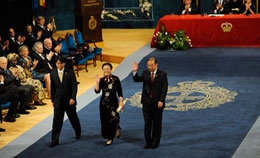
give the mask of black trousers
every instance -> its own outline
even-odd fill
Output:
[[[54,105],[54,115],[52,129],[52,138],[51,138],[53,143],[59,143],[59,139],[61,131],[63,125],[64,113],[66,112],[67,115],[74,130],[76,136],[81,136],[81,127],[79,119],[76,111],[76,107],[75,105],[71,106],[69,104],[67,101],[61,100],[60,104],[58,105]]]
[[[162,124],[163,108],[158,109],[158,103],[157,101],[155,102],[150,99],[147,105],[143,105],[143,110],[142,108],[144,120],[144,132],[145,140],[147,145],[159,146],[160,142],[162,128]]]
[[[5,93],[0,94],[0,97],[1,103],[11,102],[10,106],[9,107],[8,112],[6,116],[7,117],[13,117],[13,115],[16,111],[18,107],[19,99],[20,99],[19,96],[18,90],[16,86],[12,88],[8,88],[8,91],[4,92]],[[1,119],[2,117],[2,108],[1,110]]]
[[[20,85],[22,86],[18,86],[18,92],[20,96],[20,101],[19,110],[25,110],[25,106],[30,105],[28,104],[32,102],[32,99],[34,87],[31,85]]]

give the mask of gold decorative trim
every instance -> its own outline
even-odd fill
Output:
[[[222,27],[223,32],[230,32],[233,26],[231,23],[226,22],[221,24],[221,29]]]
[[[97,25],[97,20],[93,17],[95,16],[91,16],[89,22],[88,23],[89,29],[94,30],[96,29]]]
[[[168,88],[168,92],[166,98],[166,105],[165,110],[184,111],[195,110],[199,110],[209,108],[216,108],[228,102],[232,102],[238,94],[236,91],[229,91],[229,90],[222,87],[212,86],[215,84],[214,82],[197,80],[198,81],[187,81],[178,83],[178,86],[174,87],[169,86]],[[142,107],[141,100],[141,92],[137,92],[132,96],[128,99],[130,101],[130,105],[132,106],[141,108]]]

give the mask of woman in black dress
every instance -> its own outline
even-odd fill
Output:
[[[118,138],[120,137],[120,132],[119,119],[120,121],[119,113],[116,111],[119,107],[122,108],[124,107],[123,100],[123,94],[121,84],[119,77],[116,76],[111,74],[112,70],[112,64],[110,63],[105,63],[102,65],[102,69],[104,73],[104,77],[100,78],[97,74],[96,77],[96,85],[95,89],[94,89],[96,93],[100,93],[100,91],[102,91],[102,95],[100,101],[99,109],[100,109],[101,131],[101,133],[104,139],[107,139],[106,145],[108,146],[112,144],[115,136]]]

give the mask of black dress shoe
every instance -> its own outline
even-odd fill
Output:
[[[11,117],[6,117],[5,116],[4,121],[9,122],[15,122],[17,120],[15,118]]]
[[[151,149],[155,149],[158,148],[159,145],[153,145],[152,144]]]
[[[32,110],[37,109],[37,107],[30,105],[24,107],[26,108],[24,109],[28,110]]]
[[[29,114],[31,113],[25,110],[18,110],[18,113],[21,114]]]
[[[74,138],[78,140],[81,139],[81,136],[79,135]]]
[[[19,118],[21,116],[18,114],[13,114],[14,119],[15,118]]]
[[[150,144],[145,144],[144,147],[144,149],[148,149],[152,147],[151,146]]]
[[[57,142],[50,142],[52,143],[48,146],[51,148],[56,146],[60,144]]]
[[[2,128],[0,128],[0,132],[5,132],[6,130]]]

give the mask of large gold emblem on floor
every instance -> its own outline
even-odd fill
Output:
[[[237,92],[228,90],[223,87],[214,86],[215,82],[196,80],[198,81],[189,81],[179,82],[177,87],[168,86],[168,91],[166,99],[166,106],[165,110],[184,111],[193,110],[197,110],[209,108],[215,108],[228,102],[234,101],[235,97],[239,94]],[[130,106],[140,107],[142,106],[140,102],[141,98],[141,92],[137,92],[127,100],[131,101],[130,102]]]

